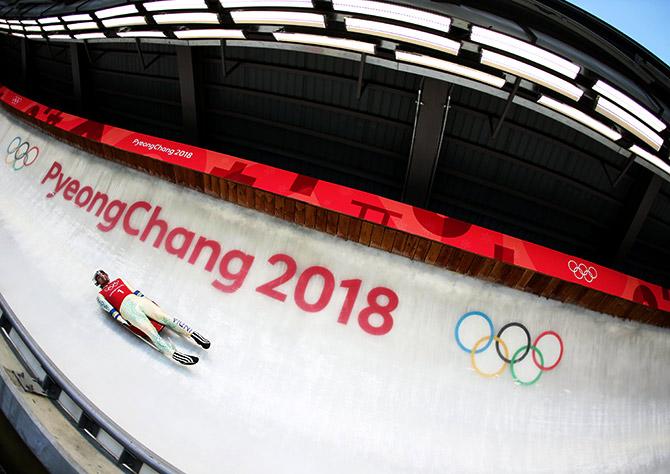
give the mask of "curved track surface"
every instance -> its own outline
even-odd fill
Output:
[[[79,389],[119,425],[168,462],[189,473],[238,472],[340,473],[345,472],[669,472],[670,458],[670,331],[629,323],[468,278],[327,236],[163,182],[89,155],[14,122],[3,111],[0,120],[0,180],[0,290],[40,346]],[[476,310],[490,314],[496,330],[515,320],[527,326],[533,339],[545,329],[558,332],[566,345],[561,363],[532,386],[514,384],[509,369],[494,379],[480,377],[472,367],[470,357],[455,342],[454,329],[461,314]],[[97,308],[91,276],[98,267],[126,279],[169,312],[185,320],[212,340],[214,346],[206,352],[175,336],[169,336],[182,349],[202,357],[192,369],[176,365],[116,325]],[[23,170],[6,151],[14,139],[40,148],[37,160]],[[489,333],[481,318],[471,317],[462,324],[459,335],[468,346]],[[495,371],[501,363],[492,347],[475,358],[481,370]],[[160,226],[141,239],[157,206],[168,230],[155,248]],[[548,365],[558,357],[556,340],[548,336],[538,344]],[[513,327],[503,335],[512,352],[525,343],[524,333]],[[538,372],[529,355],[516,369],[522,379],[532,379]],[[365,309],[370,302],[386,307],[396,294],[399,304],[384,317]],[[296,272],[285,283],[257,290],[289,270],[294,259]],[[86,186],[109,197],[103,212],[96,214],[103,202],[88,200]],[[194,251],[201,236],[221,245],[220,253],[204,246],[199,256]]]

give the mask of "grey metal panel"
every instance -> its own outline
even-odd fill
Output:
[[[223,143],[240,145],[244,157],[256,156],[262,162],[368,190],[378,189],[385,196],[396,196],[408,152],[411,135],[412,93],[404,88],[408,83],[386,85],[385,81],[394,76],[376,72],[378,68],[366,65],[366,73],[374,78],[359,101],[356,97],[356,78],[358,66],[350,61],[316,56],[298,52],[226,47],[225,51],[228,74],[223,79],[220,58],[210,47],[203,52],[201,66],[204,96],[204,123],[209,142],[221,147]],[[264,149],[262,153],[254,152],[253,147]],[[410,81],[408,85],[417,85],[416,81]]]
[[[655,202],[650,212],[651,217],[657,219],[666,223],[670,226],[670,190],[668,190],[668,186],[664,184],[661,189]]]
[[[646,241],[642,231],[641,234],[631,249],[627,258],[624,263],[615,267],[621,270],[640,277],[650,282],[658,284],[667,288],[670,284],[670,254],[664,251],[664,245],[660,245]],[[653,225],[646,221],[644,232],[648,235],[655,230]],[[665,234],[667,243],[667,231]]]
[[[641,174],[635,186],[631,187],[630,194],[627,199],[626,205],[618,224],[613,227],[614,232],[609,232],[608,237],[611,236],[614,246],[615,256],[615,261],[624,261],[639,234],[641,228],[648,219],[650,210],[656,200],[663,181],[659,176],[649,171]]]

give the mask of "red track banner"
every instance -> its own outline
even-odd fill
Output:
[[[630,301],[664,311],[670,311],[670,294],[667,289],[585,260],[532,243],[423,209],[365,192],[224,154],[103,124],[47,107],[14,92],[0,85],[0,100],[28,116],[73,134],[129,152],[247,185],[264,191],[291,198],[309,204],[448,245],[481,256],[498,260]]]

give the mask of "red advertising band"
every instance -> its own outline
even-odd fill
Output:
[[[670,292],[662,287],[605,267],[529,242],[420,208],[365,192],[228,155],[99,123],[50,108],[18,94],[0,84],[0,101],[32,118],[73,134],[125,151],[250,186],[256,189],[289,198],[332,211],[447,245],[482,257],[501,260],[498,255],[501,248],[505,250],[505,262],[529,270],[633,302],[648,304],[662,311],[670,312]]]

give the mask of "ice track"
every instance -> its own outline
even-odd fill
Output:
[[[392,473],[501,472],[670,473],[670,332],[616,319],[465,277],[311,231],[150,177],[81,152],[18,123],[2,112],[0,116],[0,150],[3,154],[14,138],[40,148],[35,163],[18,171],[0,161],[0,290],[36,341],[62,371],[98,407],[135,438],[170,463],[187,473]],[[561,363],[532,386],[515,385],[508,370],[496,379],[481,378],[470,366],[470,356],[457,347],[453,331],[460,315],[476,309],[490,315],[496,330],[513,320],[526,324],[533,338],[546,329],[558,332],[566,345]],[[128,280],[168,311],[190,323],[213,342],[209,352],[171,335],[179,347],[202,358],[193,368],[179,367],[118,327],[98,309],[91,277],[98,267]],[[389,331],[380,315],[359,316],[372,289],[385,287],[399,296]],[[475,317],[462,325],[461,336],[470,345],[488,332]],[[273,289],[256,290],[285,272],[292,258],[296,263],[295,276]],[[491,347],[477,359],[481,368],[495,370],[500,363]],[[345,325],[345,301],[354,294],[355,279],[362,282]],[[506,338],[511,351],[522,345],[524,338],[511,329]],[[109,197],[101,215],[102,198],[88,211],[95,192]],[[557,356],[557,348],[548,343],[542,347],[547,359]],[[518,370],[530,378],[536,375],[530,362]],[[376,301],[383,307],[392,296],[384,289]],[[332,297],[328,296],[328,273],[333,275]]]

